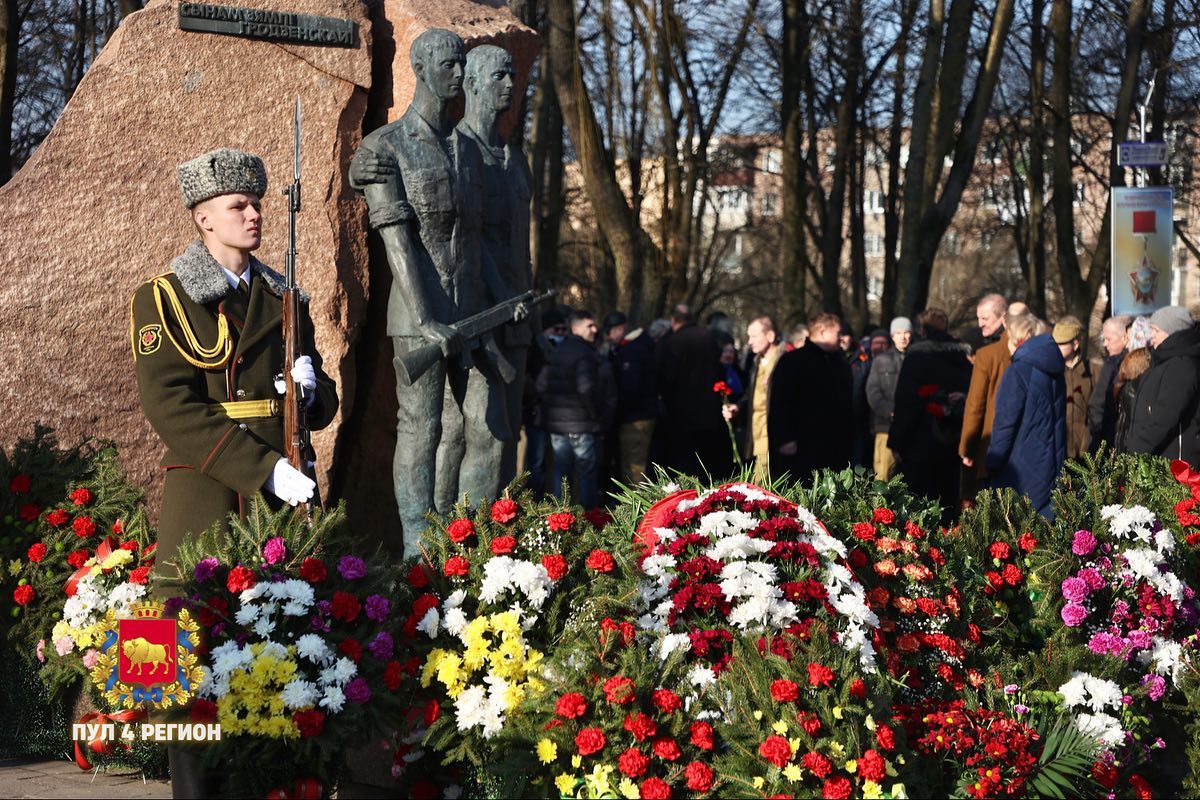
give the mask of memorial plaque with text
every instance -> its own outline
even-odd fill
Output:
[[[185,2],[178,5],[178,23],[181,30],[213,33],[274,41],[317,46],[352,47],[357,46],[357,33],[355,23],[348,19],[251,8]]]

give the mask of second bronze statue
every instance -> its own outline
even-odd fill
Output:
[[[494,496],[515,471],[515,445],[520,419],[520,386],[527,349],[532,341],[529,248],[529,184],[523,155],[500,139],[495,120],[512,103],[513,73],[511,58],[502,48],[484,45],[466,53],[462,40],[449,30],[431,29],[414,40],[409,59],[417,79],[413,101],[402,117],[366,136],[351,165],[351,182],[367,200],[370,223],[383,242],[392,276],[387,317],[397,375],[397,441],[393,464],[393,484],[404,533],[405,556],[416,555],[429,510],[447,511],[464,495],[477,502]],[[503,308],[512,310],[507,325],[494,333],[495,326],[463,326]],[[466,114],[456,128],[447,113],[450,104],[466,87]],[[437,346],[441,356],[429,364],[430,344]]]

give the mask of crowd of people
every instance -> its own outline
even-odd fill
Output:
[[[911,320],[901,316],[859,338],[835,314],[821,313],[785,336],[769,315],[751,319],[739,349],[730,318],[716,312],[702,326],[685,305],[644,328],[631,328],[623,312],[612,312],[599,321],[588,311],[559,308],[544,314],[546,346],[530,364],[525,395],[526,468],[534,492],[559,492],[566,477],[584,507],[597,508],[616,483],[639,483],[651,464],[692,474],[727,475],[739,462],[752,464],[756,480],[806,476],[814,469],[864,466],[885,480],[900,472],[914,492],[939,501],[948,520],[985,487],[1010,487],[1027,496],[1043,515],[1051,515],[1050,493],[1065,461],[1105,446],[1124,452],[1154,453],[1200,466],[1200,332],[1186,308],[1168,305],[1147,317],[1110,317],[1102,325],[1103,359],[1095,370],[1085,354],[1086,325],[1069,315],[1049,323],[1033,315],[1025,304],[989,293],[976,304],[976,326],[952,336],[946,312],[930,307]]]

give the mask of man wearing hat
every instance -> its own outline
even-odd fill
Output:
[[[1088,361],[1083,356],[1081,349],[1081,339],[1083,335],[1083,326],[1079,319],[1073,316],[1064,316],[1053,326],[1052,337],[1062,354],[1065,364],[1066,404],[1066,425],[1067,429],[1066,458],[1077,458],[1087,451],[1090,440],[1088,425],[1088,405],[1094,386],[1094,381]]]
[[[1196,467],[1200,466],[1200,419],[1198,413],[1200,402],[1200,333],[1187,309],[1179,306],[1168,306],[1158,309],[1150,317],[1152,355],[1150,368],[1143,375],[1134,406],[1128,440],[1129,451],[1159,454],[1171,459],[1181,459]]]
[[[281,322],[284,278],[251,255],[261,244],[261,199],[268,182],[261,158],[238,150],[217,149],[179,165],[178,178],[184,204],[199,235],[171,265],[171,270],[140,285],[131,301],[131,339],[142,410],[167,448],[161,463],[164,479],[156,558],[160,565],[174,556],[185,534],[202,532],[217,523],[226,529],[230,513],[244,514],[253,496],[261,491],[292,505],[312,499],[316,484],[286,462],[280,398],[286,377],[302,386],[308,398],[307,424],[314,429],[326,427],[337,413],[336,386],[323,371],[321,358],[315,347],[306,297],[302,303],[303,355],[285,371]],[[190,758],[173,747],[170,751],[175,797],[206,796],[212,788]]]

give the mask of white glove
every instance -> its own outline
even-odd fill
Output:
[[[315,399],[316,376],[311,357],[305,354],[296,359],[290,374],[291,380],[300,385],[306,394],[307,405],[311,406]],[[277,380],[273,383],[278,394],[282,395],[286,393],[286,383],[282,380]]]
[[[285,458],[280,458],[275,465],[272,473],[266,481],[263,488],[294,507],[299,503],[311,501],[316,484],[301,472],[292,467]]]

